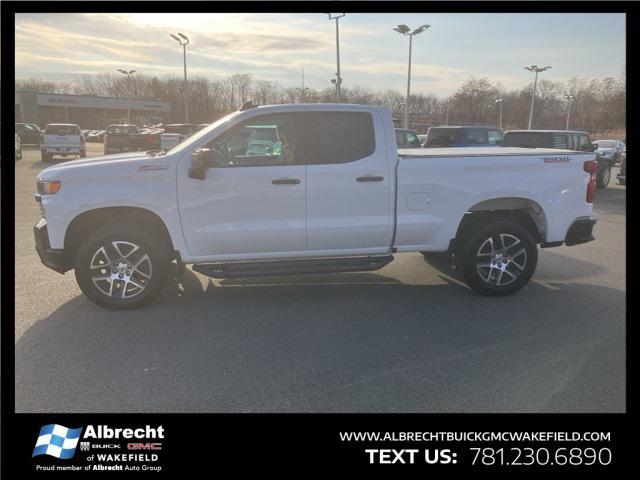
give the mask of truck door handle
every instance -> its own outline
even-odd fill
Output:
[[[275,185],[295,185],[300,184],[300,180],[299,179],[291,178],[280,178],[278,179],[273,179],[271,183]]]
[[[359,182],[379,182],[384,180],[384,177],[380,176],[370,175],[366,175],[364,176],[360,176],[355,179]]]

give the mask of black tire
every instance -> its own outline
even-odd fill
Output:
[[[137,308],[146,304],[159,294],[165,285],[169,276],[171,259],[169,246],[158,240],[157,235],[145,230],[144,227],[130,223],[123,223],[118,225],[112,225],[99,230],[90,235],[80,246],[74,263],[76,280],[84,294],[95,303],[109,309],[121,310]],[[93,260],[95,268],[90,268]],[[138,246],[134,250],[131,245]],[[111,280],[102,278],[109,276]]]
[[[494,218],[476,222],[464,231],[459,239],[455,257],[456,267],[461,273],[466,283],[477,292],[486,296],[506,296],[514,293],[523,287],[531,278],[536,268],[538,256],[537,246],[529,230],[517,221],[506,218]],[[494,245],[498,247],[494,251],[505,252],[504,256],[494,257],[492,253],[487,255],[488,247],[492,250]]]
[[[597,188],[601,189],[605,189],[609,185],[611,176],[611,165],[606,165],[598,172],[597,179]]]

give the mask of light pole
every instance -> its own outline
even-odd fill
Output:
[[[173,34],[169,35],[176,40],[183,48],[184,75],[183,99],[185,112],[185,123],[189,123],[188,91],[187,77],[186,56],[186,47],[189,43],[189,40],[187,36],[183,34],[178,32],[177,36]]]
[[[495,100],[495,102],[499,108],[499,127],[502,131],[502,124],[503,104],[503,99],[501,98],[499,98]]]
[[[411,65],[412,47],[412,40],[413,36],[423,32],[431,26],[429,25],[422,25],[414,30],[413,31],[406,25],[402,24],[392,29],[405,36],[409,36],[409,54],[408,69],[407,90],[405,106],[404,119],[404,128],[407,129],[408,127],[408,109],[410,94]]]
[[[340,67],[340,60],[339,37],[339,19],[345,16],[347,14],[343,13],[338,15],[334,15],[330,13],[328,14],[329,20],[335,20],[336,32],[336,50],[337,68],[336,79],[332,79],[332,83],[336,84],[336,103],[341,103],[341,85],[342,81]]]
[[[565,130],[569,130],[570,118],[572,101],[573,101],[575,97],[571,94],[567,94],[563,97],[568,101],[568,106],[566,122],[566,126]]]
[[[131,124],[130,113],[130,96],[131,86],[130,77],[137,71],[133,70],[129,70],[117,69],[117,71],[127,76],[127,123]]]
[[[536,66],[538,65],[533,65],[529,67],[525,66],[525,69],[535,73],[534,83],[533,87],[531,104],[530,111],[528,126],[528,130],[531,130],[535,97],[537,84],[538,73],[542,72],[551,68],[551,66],[541,67]]]
[[[446,112],[445,125],[448,125],[449,119],[449,110],[451,102],[451,99],[447,99],[445,102],[446,108]]]

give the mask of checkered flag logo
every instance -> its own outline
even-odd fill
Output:
[[[81,434],[82,428],[72,429],[56,424],[49,424],[41,428],[32,456],[33,457],[40,455],[49,455],[61,459],[68,459],[73,457]]]

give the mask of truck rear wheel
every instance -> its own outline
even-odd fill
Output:
[[[75,260],[75,274],[78,284],[85,295],[96,304],[111,309],[130,309],[139,307],[147,303],[160,293],[165,285],[169,274],[170,250],[162,246],[162,242],[138,226],[127,223],[127,224],[108,226],[90,235],[81,245]]]
[[[487,296],[502,296],[509,295],[519,290],[529,281],[535,270],[538,257],[537,246],[530,232],[518,222],[508,219],[493,219],[484,224],[478,223],[474,224],[473,232],[467,229],[467,233],[463,235],[456,250],[456,263],[467,284],[477,292]]]
[[[600,171],[597,176],[597,187],[600,189],[605,189],[609,185],[611,176],[611,166],[604,166]]]

